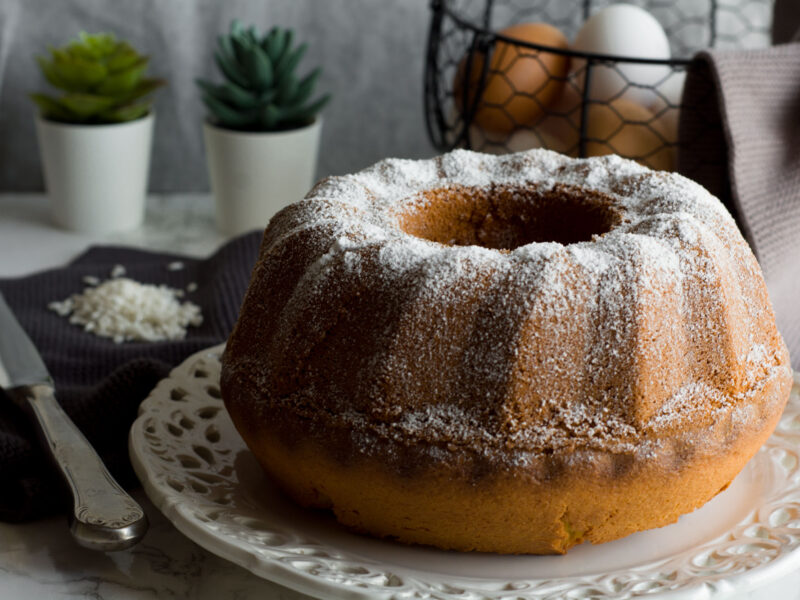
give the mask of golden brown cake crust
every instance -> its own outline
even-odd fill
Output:
[[[353,530],[410,543],[427,544],[452,550],[541,554],[562,553],[583,540],[601,544],[638,531],[674,523],[679,516],[700,507],[725,488],[775,429],[792,383],[776,376],[751,399],[752,413],[736,424],[732,414],[719,414],[721,422],[653,441],[651,449],[621,454],[599,450],[575,449],[554,454],[539,453],[515,457],[463,449],[436,449],[426,443],[390,440],[366,431],[354,431],[349,424],[320,418],[307,419],[281,409],[269,414],[253,409],[258,403],[244,401],[230,404],[231,416],[257,458],[277,483],[302,506],[331,509],[340,522]],[[228,380],[228,394],[246,397],[235,381]]]
[[[331,508],[343,524],[368,533],[451,549],[519,553],[558,553],[585,539],[597,543],[670,522],[708,501],[731,481],[774,429],[792,386],[788,354],[777,330],[760,269],[729,215],[704,189],[677,175],[654,172],[614,156],[575,161],[543,150],[496,158],[460,150],[432,161],[385,161],[359,174],[323,181],[302,201],[280,212],[268,226],[242,311],[223,358],[222,394],[235,425],[266,470],[301,504]]]

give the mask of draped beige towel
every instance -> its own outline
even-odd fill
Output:
[[[699,182],[720,198],[734,214],[762,267],[776,315],[778,327],[789,348],[794,369],[800,371],[800,44],[794,43],[761,50],[700,52],[689,67],[684,91],[680,127],[680,141],[688,145],[679,158],[679,171]]]

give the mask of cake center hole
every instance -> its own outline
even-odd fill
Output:
[[[424,192],[414,207],[401,216],[400,226],[406,233],[446,245],[474,245],[501,250],[511,250],[530,243],[541,242],[556,242],[564,245],[591,240],[593,236],[606,233],[622,221],[621,211],[613,206],[612,199],[604,194],[576,187],[559,184],[544,192],[520,187],[496,186],[486,188],[450,187]]]

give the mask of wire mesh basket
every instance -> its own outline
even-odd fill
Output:
[[[647,58],[582,52],[564,44],[543,44],[522,39],[513,33],[519,24],[544,23],[555,27],[571,40],[591,15],[613,3],[609,0],[432,0],[425,80],[425,108],[428,131],[433,144],[443,152],[460,146],[494,154],[541,147],[580,157],[616,153],[656,169],[676,170],[680,151],[721,126],[718,120],[708,118],[708,129],[694,127],[693,138],[678,137],[680,112],[699,110],[681,103],[681,94],[691,55],[704,48],[765,47],[769,45],[773,0],[644,0],[629,2],[650,12],[666,33],[672,58]],[[697,164],[681,160],[681,171],[689,175],[713,157],[691,157]],[[693,122],[703,121],[705,115],[694,114]]]

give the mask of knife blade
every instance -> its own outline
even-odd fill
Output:
[[[38,384],[45,384],[52,385],[52,380],[37,350],[14,316],[0,293],[0,382],[5,389]]]
[[[53,381],[36,348],[0,293],[0,383],[9,396],[34,419],[41,441],[72,494],[73,509],[69,519],[71,534],[80,545],[96,550],[111,551],[126,549],[138,543],[147,531],[148,521],[142,508],[114,479],[90,444],[64,411],[56,399]]]

